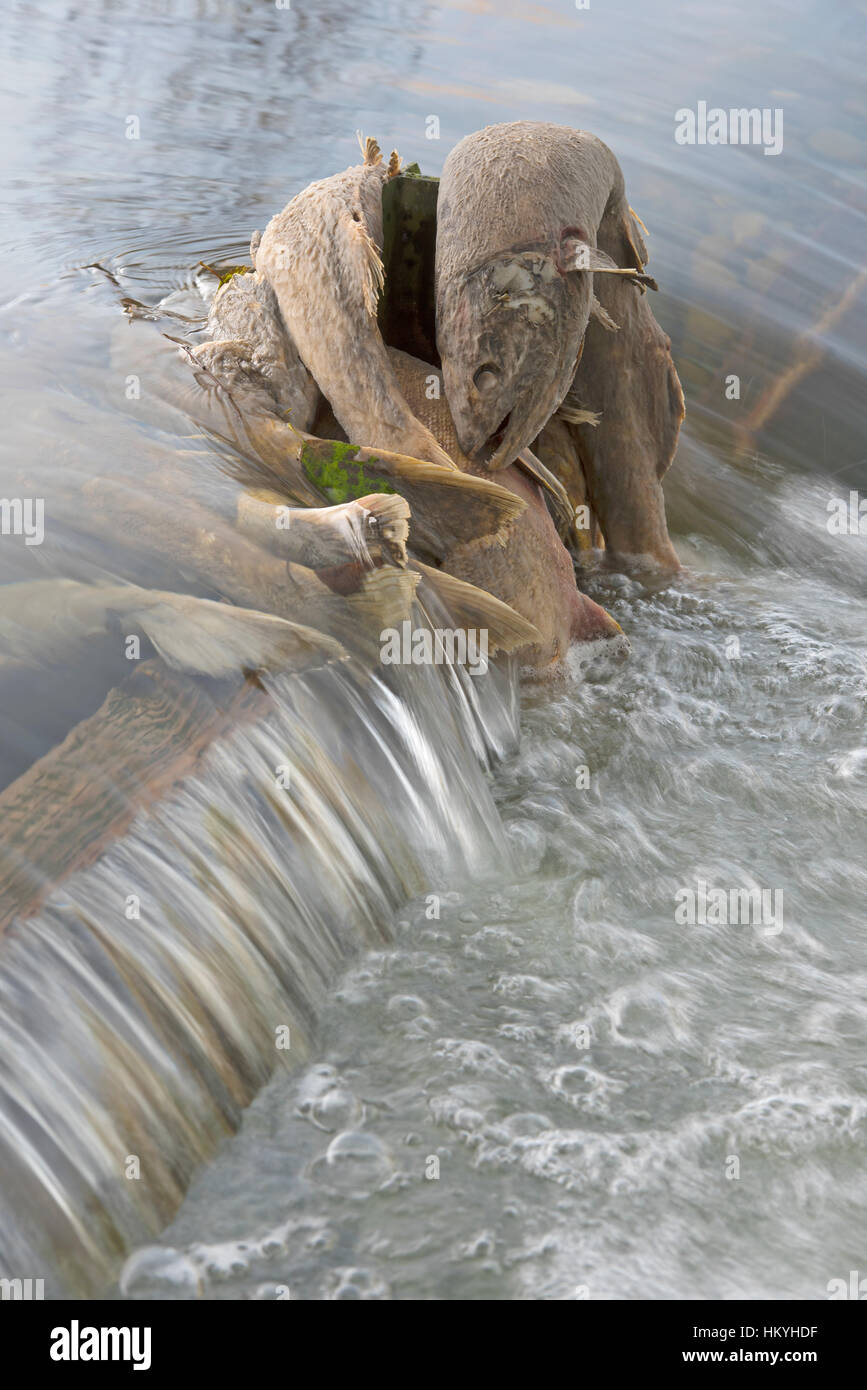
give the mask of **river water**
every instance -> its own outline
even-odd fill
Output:
[[[865,7],[817,0],[727,6],[459,0],[277,6],[184,0],[67,4],[9,7],[3,65],[6,189],[0,213],[6,495],[30,479],[59,521],[43,548],[0,545],[0,580],[109,572],[157,583],[137,569],[123,533],[96,544],[79,518],[73,481],[104,474],[143,488],[174,466],[200,479],[208,447],[156,388],[171,345],[120,313],[119,294],[150,304],[191,285],[198,260],[242,256],[250,234],[305,183],[354,162],[356,128],[433,173],[461,134],[500,119],[547,118],[593,130],[620,156],[632,204],[649,228],[656,315],[671,335],[689,415],[666,493],[672,534],[687,573],[662,594],[613,575],[592,588],[630,635],[628,662],[578,661],[557,685],[522,689],[521,749],[513,751],[506,677],[481,711],[451,715],[434,683],[375,693],[370,740],[353,739],[362,773],[373,787],[379,758],[393,757],[380,804],[420,863],[367,890],[353,943],[320,961],[303,1065],[278,1071],[246,1109],[225,1107],[238,1134],[203,1147],[187,1197],[165,1230],[145,1219],[117,1284],[123,1241],[95,1278],[49,1270],[49,1289],[111,1287],[119,1297],[488,1299],[827,1297],[829,1280],[867,1269],[867,944],[864,927],[867,784],[867,536],[828,528],[832,516],[865,495]],[[189,941],[208,920],[215,977],[227,967],[227,897],[252,902],[277,958],[282,935],[324,929],[312,901],[318,865],[292,855],[243,779],[296,731],[339,722],[360,699],[348,674],[345,688],[282,693],[277,731],[236,736],[165,822],[68,890],[81,912],[96,910],[114,885],[178,881]],[[3,686],[2,780],[10,781],[98,705],[119,669],[107,649],[69,672]],[[675,111],[698,104],[783,110],[783,150],[675,143]],[[18,1040],[63,1001],[30,998],[14,971],[57,956],[64,915],[49,904],[30,947],[23,923],[11,943]],[[776,910],[759,924],[679,922],[676,903],[698,886],[770,892]],[[208,886],[177,869],[198,853],[207,816],[231,814],[270,867],[268,881],[225,851]],[[280,1007],[251,952],[234,1042],[257,1086],[263,1077],[243,1035]],[[356,804],[350,830],[359,876],[376,859]],[[331,734],[309,766],[316,792],[322,756],[339,782],[341,742]],[[21,1259],[41,1237],[16,1228],[9,1248]],[[358,909],[357,886],[343,885],[329,909]],[[75,1132],[75,1094],[57,1120]],[[127,398],[130,371],[141,379],[140,399]]]

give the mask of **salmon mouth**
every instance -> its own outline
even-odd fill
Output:
[[[488,451],[489,457],[494,455],[502,444],[504,438],[511,419],[512,412],[509,411],[497,428],[488,438],[485,444],[484,448]]]

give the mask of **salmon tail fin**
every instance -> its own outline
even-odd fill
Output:
[[[0,624],[9,630],[0,661],[6,667],[37,665],[44,646],[45,626],[62,619],[63,652],[73,657],[102,632],[116,632],[119,618],[125,637],[141,634],[148,639],[168,667],[189,674],[223,679],[243,672],[272,671],[290,667],[298,671],[341,659],[346,655],[340,643],[322,633],[271,614],[183,594],[148,589],[112,581],[88,584],[67,580],[45,580],[4,587],[3,599],[8,599],[13,622],[2,623],[6,613],[0,607]]]
[[[296,431],[277,419],[259,420],[253,443],[266,471],[268,485],[282,489],[288,498],[308,507],[365,499],[374,494],[397,494],[408,502],[412,517],[410,531],[411,543],[441,561],[458,545],[474,540],[505,540],[509,527],[526,508],[525,501],[495,482],[402,454],[365,448]]]
[[[378,493],[359,498],[358,503],[369,515],[368,529],[371,534],[370,539],[377,540],[384,557],[401,569],[407,566],[407,550],[406,545],[409,533],[411,510],[406,499],[398,494]]]
[[[397,627],[402,621],[410,618],[419,576],[408,569],[399,569],[389,565],[366,572],[355,591],[341,599],[341,604],[347,606],[353,617],[365,628],[374,630],[378,633],[384,629]]]
[[[542,638],[536,627],[512,608],[483,589],[414,560],[411,565],[446,607],[459,627],[487,631],[489,651],[494,654],[499,651],[511,652],[523,647],[541,642]],[[419,597],[423,603],[423,588]]]
[[[393,486],[408,501],[412,514],[411,539],[442,561],[458,545],[472,541],[496,541],[503,544],[513,522],[527,508],[523,499],[492,481],[448,470],[400,455],[391,455],[387,462],[394,467]]]

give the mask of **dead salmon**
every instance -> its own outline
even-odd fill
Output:
[[[398,452],[454,470],[455,465],[431,434],[414,415],[399,388],[377,322],[377,306],[383,283],[382,252],[382,187],[387,178],[399,170],[396,154],[386,167],[375,140],[366,141],[363,163],[307,187],[270,221],[256,250],[255,267],[273,288],[283,321],[303,363],[332,407],[348,439],[360,445]]]

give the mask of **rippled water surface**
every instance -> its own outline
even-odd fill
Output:
[[[10,6],[3,71],[7,190],[0,206],[0,369],[5,386],[3,493],[43,495],[54,524],[43,548],[0,547],[0,579],[115,574],[166,587],[187,582],[182,555],[149,572],[126,538],[87,528],[79,489],[99,475],[172,507],[178,485],[221,505],[220,455],[162,389],[169,374],[189,390],[166,325],[125,318],[120,298],[151,304],[193,285],[198,261],[243,256],[250,233],[307,182],[353,163],[357,127],[434,173],[458,137],[490,121],[534,117],[587,127],[611,144],[624,166],[631,202],[648,226],[657,302],[688,395],[688,425],[665,489],[673,538],[688,572],[666,593],[614,576],[594,587],[633,643],[628,663],[578,662],[556,686],[524,688],[522,748],[495,767],[489,785],[508,838],[504,860],[484,779],[456,776],[457,732],[440,733],[461,853],[448,854],[442,797],[424,893],[402,908],[330,991],[304,1069],[276,1074],[246,1111],[240,1129],[199,1172],[172,1225],[127,1263],[115,1292],[133,1297],[624,1298],[825,1297],[828,1280],[867,1267],[867,983],[865,825],[867,806],[867,538],[828,532],[829,504],[867,490],[865,432],[865,7],[854,3],[640,5],[376,0],[369,4],[101,3]],[[2,685],[2,781],[10,781],[99,703],[119,671],[108,651],[63,676]],[[697,103],[784,109],[784,152],[675,144],[674,111]],[[782,892],[782,917],[759,926],[679,924],[676,895],[698,883]],[[437,750],[439,695],[406,746]],[[268,930],[280,934],[281,899],[270,885]],[[141,399],[127,398],[130,373],[141,379]]]

